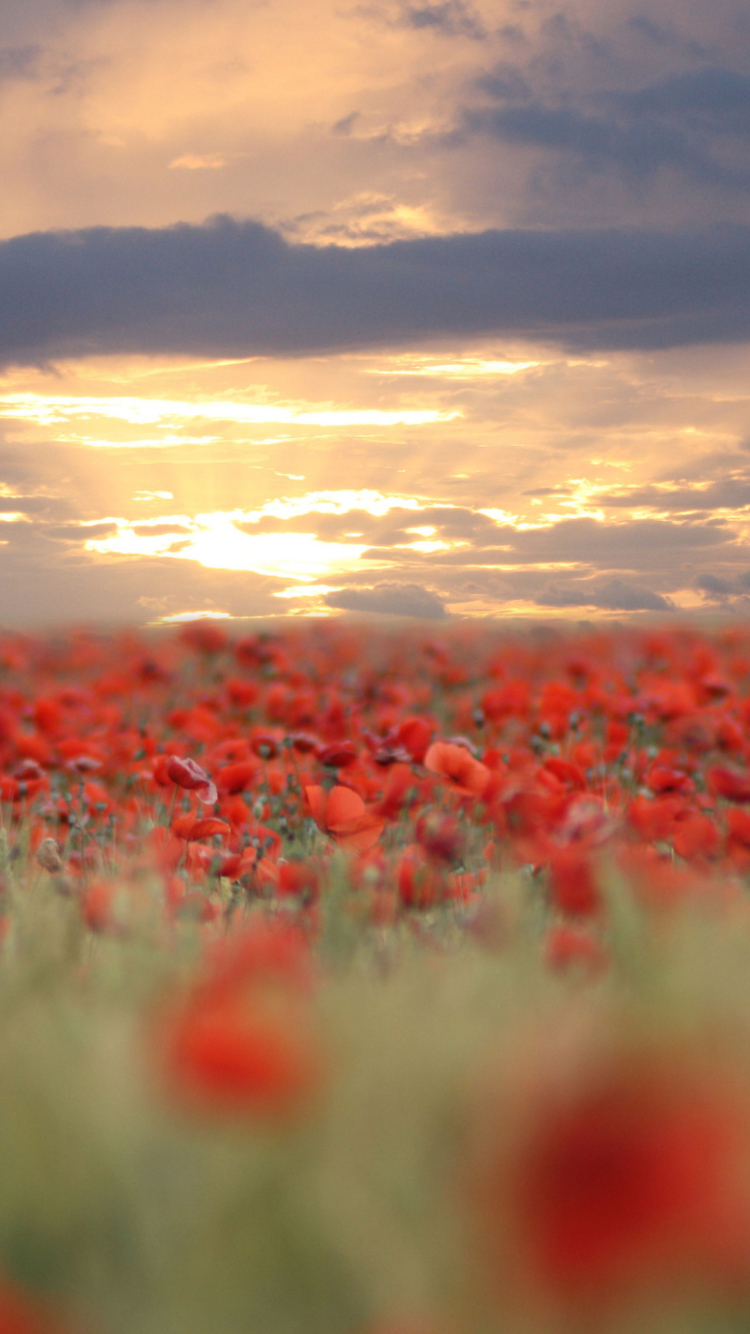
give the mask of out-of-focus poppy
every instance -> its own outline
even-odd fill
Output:
[[[573,846],[555,851],[550,860],[549,869],[551,902],[553,907],[566,914],[581,917],[592,917],[602,908],[602,897],[590,856]]]
[[[545,960],[549,968],[554,971],[563,971],[578,967],[590,974],[597,974],[607,966],[607,954],[599,940],[587,930],[565,924],[553,926],[549,930],[545,939],[544,954]]]
[[[466,844],[466,834],[458,820],[454,817],[436,810],[432,810],[424,813],[417,821],[415,830],[417,843],[421,846],[429,858],[439,863],[451,864],[459,858]]]
[[[0,1334],[67,1334],[71,1334],[71,1328],[67,1323],[64,1330],[61,1318],[46,1305],[34,1300],[6,1279],[1,1279],[0,1284]]]
[[[179,815],[172,820],[171,829],[176,836],[187,840],[197,840],[218,835],[223,836],[231,834],[231,826],[224,820],[214,817],[197,818],[191,815]]]
[[[737,1281],[741,1239],[750,1221],[746,1184],[747,1108],[733,1083],[668,1052],[627,1056],[564,1087],[536,1089],[534,1106],[526,1106],[513,1150],[505,1146],[496,1164],[487,1163],[482,1195],[488,1229],[511,1227],[519,1269],[532,1288],[571,1311],[605,1312],[626,1301],[632,1292],[653,1288],[677,1292],[694,1281]],[[744,1282],[750,1278],[750,1255],[744,1246]]]
[[[735,803],[742,804],[750,803],[750,775],[734,771],[721,766],[714,766],[708,770],[706,775],[709,788],[713,793]]]
[[[243,792],[252,784],[260,768],[258,759],[240,761],[225,765],[217,771],[215,780],[217,791],[231,795]]]
[[[273,1015],[253,1012],[250,1006],[234,998],[220,1002],[201,995],[162,1024],[159,1047],[165,1081],[174,1100],[188,1111],[211,1116],[218,1114],[277,1121],[299,1112],[321,1078],[321,1063],[305,1032]]]
[[[407,908],[426,909],[432,907],[442,895],[443,887],[435,864],[429,860],[422,848],[411,844],[403,853],[398,862],[396,872],[396,881],[400,900]]]

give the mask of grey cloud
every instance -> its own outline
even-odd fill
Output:
[[[748,132],[750,128],[750,78],[722,65],[686,70],[633,91],[609,90],[583,98],[567,91],[555,100],[533,94],[521,72],[503,64],[479,80],[476,86],[500,105],[467,108],[462,115],[464,129],[510,142],[568,154],[594,174],[612,166],[634,181],[643,180],[664,167],[678,168],[698,183],[733,191],[750,191],[750,168],[747,162]]]
[[[604,610],[639,611],[643,610],[673,612],[675,608],[671,600],[647,588],[626,583],[619,579],[613,579],[598,588],[552,586],[533,599],[538,606],[562,608],[577,606],[591,606]]]
[[[80,623],[114,625],[146,621],[154,616],[139,601],[144,594],[163,601],[165,611],[201,610],[208,607],[226,611],[235,616],[278,616],[282,604],[271,595],[279,586],[279,582],[244,572],[208,570],[194,562],[143,558],[94,559],[79,553],[49,556],[47,550],[0,548],[0,624],[41,629]]]
[[[354,111],[334,122],[332,126],[333,133],[343,136],[348,136],[351,132],[355,124],[360,117],[359,111]],[[311,215],[299,215],[303,218]]]
[[[13,495],[0,497],[0,513],[12,513],[17,512],[29,514],[48,511],[53,503],[49,498],[36,496]]]
[[[635,91],[611,95],[611,100],[623,110],[637,117],[656,115],[670,117],[691,117],[698,122],[704,119],[725,131],[746,131],[750,125],[750,78],[725,67],[705,66],[699,69],[683,72]]]
[[[463,0],[443,0],[437,3],[431,0],[426,3],[409,3],[404,6],[402,20],[406,26],[416,29],[430,29],[448,36],[465,36],[481,40],[487,36],[486,30],[478,17]]]
[[[441,538],[471,540],[477,546],[490,545],[497,540],[498,527],[493,519],[472,509],[458,506],[433,505],[417,510],[395,506],[381,516],[372,515],[369,511],[354,509],[339,513],[319,513],[311,511],[297,515],[291,520],[268,515],[254,522],[238,522],[236,527],[251,535],[270,532],[315,532],[318,538],[329,541],[339,541],[354,533],[360,534],[370,542],[386,548],[396,543],[409,543],[415,540],[414,527],[434,526]],[[144,532],[156,531],[144,528]]]
[[[0,47],[0,81],[5,80],[31,78],[35,77],[42,51],[42,47],[37,44],[28,45]]]
[[[724,604],[740,601],[744,607],[746,600],[746,595],[750,587],[750,570],[745,570],[737,573],[732,573],[729,577],[708,572],[700,574],[693,582],[694,587],[705,594],[709,602],[718,602]]]
[[[695,587],[700,590],[708,593],[713,596],[722,597],[732,594],[736,589],[732,582],[726,579],[709,573],[706,573],[699,576],[695,581]]]
[[[532,103],[527,106],[519,106],[471,111],[466,114],[466,124],[470,130],[480,130],[507,141],[560,151],[567,150],[586,160],[594,170],[612,162],[634,177],[643,177],[663,166],[678,166],[715,184],[731,184],[743,189],[750,188],[750,172],[726,167],[691,146],[685,133],[676,128],[652,123],[621,125],[616,122],[563,107]]]
[[[627,20],[627,28],[657,48],[682,50],[694,59],[708,59],[711,53],[708,47],[693,39],[686,39],[673,29],[654,20],[651,16],[641,13],[633,16]]]
[[[187,526],[174,523],[166,523],[164,524],[149,525],[147,524],[134,526],[132,530],[138,536],[156,537],[166,535],[173,533],[177,535],[182,534],[189,534],[192,530]]]
[[[477,89],[487,94],[498,101],[523,101],[532,97],[532,89],[526,78],[516,66],[506,62],[500,62],[494,66],[492,70],[480,76],[476,81],[475,85]]]
[[[327,606],[348,611],[374,613],[391,616],[404,616],[429,619],[445,618],[446,614],[443,602],[436,594],[423,586],[413,583],[381,582],[370,588],[348,588],[327,594],[323,600]]]
[[[90,524],[83,526],[75,523],[59,525],[45,529],[45,536],[60,541],[82,543],[88,540],[102,538],[114,533],[117,528],[117,524],[112,522],[103,522],[96,524]]]
[[[604,506],[614,508],[648,508],[683,513],[688,512],[713,511],[718,508],[741,509],[750,505],[750,479],[723,478],[704,488],[692,487],[671,487],[667,489],[647,487],[626,492],[600,495],[596,499]]]
[[[571,488],[566,486],[548,487],[543,486],[522,492],[523,496],[535,497],[539,497],[563,495],[567,495],[571,493]]]
[[[34,233],[0,242],[0,364],[43,364],[57,358],[113,353],[190,353],[198,355],[305,355],[323,351],[403,345],[449,335],[508,334],[562,341],[575,348],[662,347],[750,337],[750,226],[725,226],[679,234],[643,230],[495,231],[434,237],[356,248],[290,244],[261,224],[221,217],[199,226],[184,224],[161,229],[100,227],[78,231]]]
[[[518,530],[510,525],[494,525],[494,545],[485,545],[439,553],[440,565],[495,565],[499,567],[525,562],[531,564],[557,561],[600,564],[610,568],[626,569],[651,568],[656,558],[671,560],[683,554],[709,547],[729,546],[735,539],[734,530],[719,521],[683,522],[644,519],[614,524],[587,518],[560,521],[545,528]],[[435,565],[435,560],[419,551],[398,551],[399,559],[406,563]],[[387,548],[374,547],[365,553],[367,559],[388,559],[393,553]]]
[[[515,534],[515,544],[518,551],[536,559],[626,560],[636,562],[644,557],[653,559],[654,552],[671,552],[725,544],[734,538],[733,532],[717,520],[698,523],[676,522],[643,519],[621,524],[602,523],[593,519],[582,518],[561,521],[548,529],[525,530]]]

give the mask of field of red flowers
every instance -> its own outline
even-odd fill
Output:
[[[750,629],[634,629],[502,636],[484,625],[385,633],[315,621],[234,638],[205,620],[166,635],[2,637],[0,659],[0,1334],[454,1334],[746,1330],[750,1303]]]

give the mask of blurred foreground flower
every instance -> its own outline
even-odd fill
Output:
[[[0,1280],[0,1334],[64,1334],[63,1327],[57,1319],[50,1314],[48,1310],[32,1300],[15,1287],[10,1285],[7,1280]]]
[[[502,1269],[505,1282],[509,1260],[515,1253],[514,1278],[521,1273],[530,1293],[571,1311],[608,1314],[648,1291],[680,1295],[698,1285],[732,1296],[750,1286],[750,1197],[747,1177],[750,1131],[747,1100],[730,1079],[668,1053],[625,1056],[568,1087],[536,1088],[533,1106],[525,1106],[517,1141],[512,1133],[490,1160],[480,1194],[494,1249],[491,1264]]]
[[[169,1019],[164,1028],[162,1053],[165,1064],[165,1078],[172,1095],[189,1110],[276,1120],[297,1112],[319,1081],[320,1063],[309,1047],[306,1034],[281,1020],[255,1013],[237,1001],[211,1001],[203,997],[193,1000]]]
[[[324,1061],[307,1014],[312,976],[306,947],[299,931],[261,924],[235,938],[219,943],[210,954],[208,974],[197,982],[187,997],[165,1006],[157,1018],[153,1032],[160,1079],[175,1103],[189,1112],[269,1121],[288,1120],[304,1110],[323,1079]]]

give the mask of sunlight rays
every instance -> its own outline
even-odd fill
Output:
[[[282,424],[295,426],[362,427],[418,426],[453,420],[461,415],[458,411],[447,412],[434,409],[399,409],[390,410],[280,404],[219,400],[201,400],[193,402],[176,399],[154,399],[129,396],[96,397],[29,393],[12,393],[0,396],[0,417],[15,418],[45,426],[76,422],[90,422],[99,419],[112,420],[136,426],[172,427],[178,421],[202,420],[241,425]],[[143,445],[181,444],[186,442],[184,436],[171,437],[137,442]],[[84,435],[81,443],[119,447],[124,442],[92,439]],[[213,442],[216,436],[191,437],[191,443]]]

